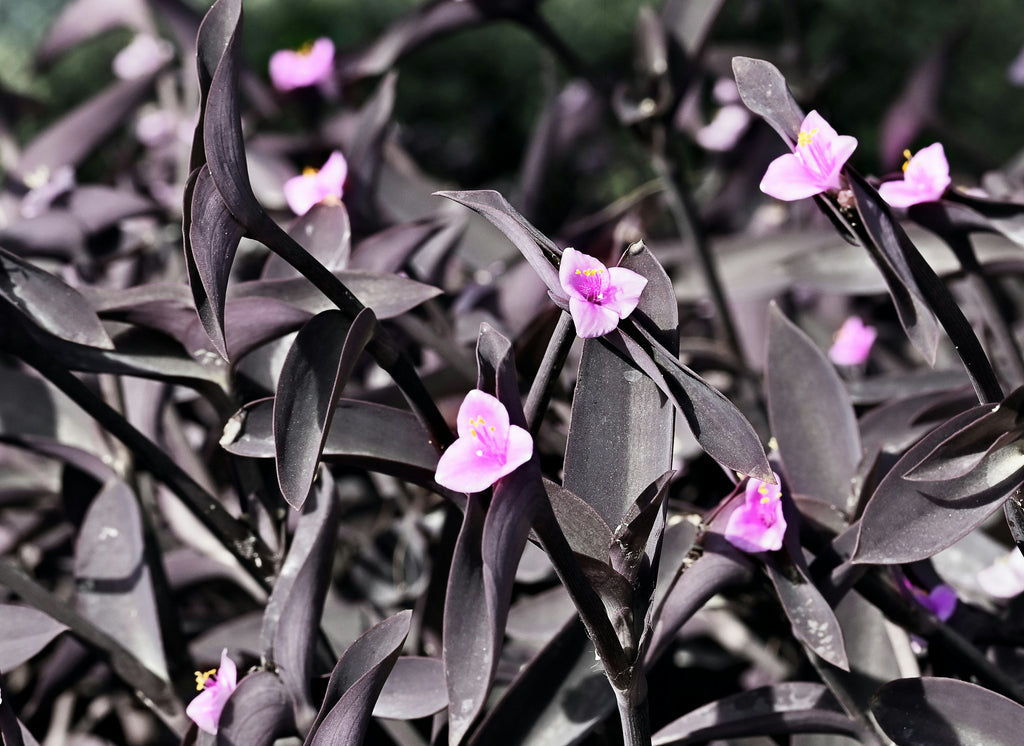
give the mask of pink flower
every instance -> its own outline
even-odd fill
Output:
[[[647,279],[632,271],[621,267],[608,268],[595,258],[571,248],[566,248],[562,255],[559,273],[560,284],[568,297],[570,310],[578,336],[585,338],[599,337],[609,332],[617,326],[619,320],[627,317],[637,306],[640,295],[647,283]]]
[[[343,187],[347,174],[347,163],[343,155],[338,151],[333,151],[321,169],[306,168],[301,175],[288,179],[284,186],[284,193],[289,207],[298,215],[303,215],[316,204],[325,200],[340,200],[343,193]]]
[[[120,80],[132,80],[141,78],[154,73],[173,57],[174,53],[172,45],[165,40],[143,33],[135,36],[132,41],[115,56],[112,63],[114,73]]]
[[[861,365],[866,361],[877,335],[877,331],[874,327],[865,325],[859,317],[853,316],[846,319],[836,334],[833,343],[828,352],[829,357],[836,365],[852,366]]]
[[[762,191],[781,200],[792,201],[812,196],[824,192],[841,189],[840,171],[857,146],[856,138],[838,134],[816,111],[812,111],[805,118],[802,123],[795,152],[778,157],[770,164],[759,186]]]
[[[925,202],[938,201],[950,183],[949,166],[941,143],[935,143],[919,151],[912,158],[909,150],[903,152],[908,161],[904,166],[904,179],[900,181],[890,181],[879,185],[879,193],[886,202],[894,207],[906,207]]]
[[[781,488],[779,484],[774,485],[750,477],[747,483],[744,503],[735,508],[729,517],[724,534],[726,539],[736,547],[746,552],[774,551],[782,547],[786,524],[783,514],[781,498]]]
[[[237,672],[236,665],[223,649],[219,671],[215,669],[205,672],[196,672],[197,688],[201,693],[193,699],[186,709],[187,716],[196,723],[201,730],[216,735],[218,723],[226,702],[237,686]]]
[[[915,586],[908,579],[903,578],[904,587],[909,591],[916,601],[929,610],[941,621],[945,622],[953,615],[958,601],[956,593],[950,586],[943,584],[936,585],[929,593]]]
[[[1007,554],[1000,558],[992,565],[978,572],[977,577],[979,584],[986,593],[997,598],[1011,598],[1024,591],[1024,557],[1018,549],[1014,548]]]
[[[335,48],[331,39],[321,38],[296,50],[279,50],[272,55],[269,64],[269,71],[272,83],[278,91],[288,91],[298,88],[328,83],[333,73]]]
[[[511,425],[507,410],[498,399],[482,391],[474,389],[467,394],[460,408],[457,419],[458,438],[441,456],[435,474],[436,483],[453,490],[469,493],[482,491],[530,460],[533,452],[533,441],[529,432],[519,426]]]

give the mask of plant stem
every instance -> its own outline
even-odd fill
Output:
[[[524,409],[529,431],[532,435],[536,435],[552,395],[554,386],[576,337],[571,316],[564,311],[560,315],[525,402]]]
[[[615,695],[622,729],[623,741],[624,746],[651,746],[651,733],[648,706],[648,699],[646,693],[646,680],[641,672],[637,677],[643,685],[640,693],[630,690],[624,692],[616,690]]]

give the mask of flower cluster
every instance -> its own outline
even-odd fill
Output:
[[[475,388],[467,394],[458,412],[457,421],[458,439],[445,450],[440,459],[435,474],[436,483],[453,490],[469,493],[483,491],[531,459],[533,452],[533,440],[529,432],[519,426],[511,425],[507,409],[497,398]]]
[[[744,502],[733,510],[729,517],[724,534],[727,540],[741,550],[752,553],[779,550],[782,546],[787,524],[783,514],[783,508],[781,498],[781,485],[778,475],[774,475],[776,480],[774,485],[755,478],[749,478],[746,486]]]

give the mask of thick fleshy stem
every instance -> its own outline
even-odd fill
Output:
[[[636,678],[642,685],[637,692],[632,689],[624,692],[616,690],[616,702],[621,723],[624,746],[651,746],[651,730],[645,678],[641,672]]]

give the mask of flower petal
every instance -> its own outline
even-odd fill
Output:
[[[778,157],[770,164],[760,184],[761,191],[775,198],[787,201],[793,201],[809,197],[825,191],[826,187],[819,184],[817,177],[807,169],[800,158],[795,153],[788,153]]]
[[[228,655],[227,648],[223,648],[221,656],[220,665],[217,672],[217,682],[218,686],[225,686],[232,691],[237,687],[237,667],[234,661]]]
[[[468,392],[461,405],[457,417],[457,431],[460,438],[472,438],[472,427],[470,420],[481,418],[486,422],[488,426],[494,427],[498,439],[502,441],[506,439],[510,424],[508,413],[505,407],[497,398],[478,389],[474,389]]]
[[[509,471],[503,471],[505,464],[483,450],[470,438],[460,437],[444,451],[439,460],[435,474],[435,481],[440,485],[459,492],[471,493],[483,491]]]
[[[943,584],[939,584],[934,587],[927,597],[926,607],[930,609],[940,621],[947,621],[953,614],[957,605],[958,601],[956,593],[950,586]]]
[[[859,143],[856,138],[848,135],[837,136],[831,141],[829,151],[833,163],[829,173],[830,188],[840,188],[839,173],[849,159]]]
[[[781,548],[786,524],[780,513],[779,518],[772,526],[765,526],[757,509],[749,504],[745,503],[735,508],[729,518],[725,531],[725,538],[736,547],[747,552],[775,551]]]
[[[575,325],[577,335],[582,338],[591,338],[603,336],[616,327],[619,320],[618,313],[606,307],[594,304],[576,297],[570,297],[569,304],[569,309]]]
[[[518,426],[512,425],[509,430],[508,445],[505,468],[503,476],[507,475],[532,458],[534,445],[532,437],[528,431]]]
[[[568,247],[563,252],[560,263],[559,274],[559,280],[562,288],[570,298],[578,298],[586,301],[587,295],[581,288],[581,276],[589,270],[597,271],[601,278],[601,285],[606,288],[609,281],[605,265],[592,256]]]
[[[302,174],[289,179],[285,182],[283,190],[290,209],[297,215],[302,216],[321,200],[320,188],[315,176]]]
[[[186,714],[202,731],[216,735],[219,718],[223,707],[218,705],[218,699],[215,690],[203,690],[189,704],[186,709]]]
[[[615,312],[619,317],[624,319],[636,308],[641,294],[648,282],[647,278],[631,270],[620,267],[612,267],[608,269],[610,289],[614,290],[612,300],[603,304],[607,308]]]
[[[891,207],[904,208],[916,204],[933,200],[915,184],[906,180],[883,182],[878,189],[880,195]]]
[[[813,110],[805,116],[799,131],[809,133],[816,130],[816,136],[820,138],[823,143],[830,143],[838,137],[838,132],[815,110]]]
[[[347,176],[348,168],[346,159],[340,151],[333,151],[317,175],[319,181],[327,192],[339,198],[343,195],[343,186]]]

